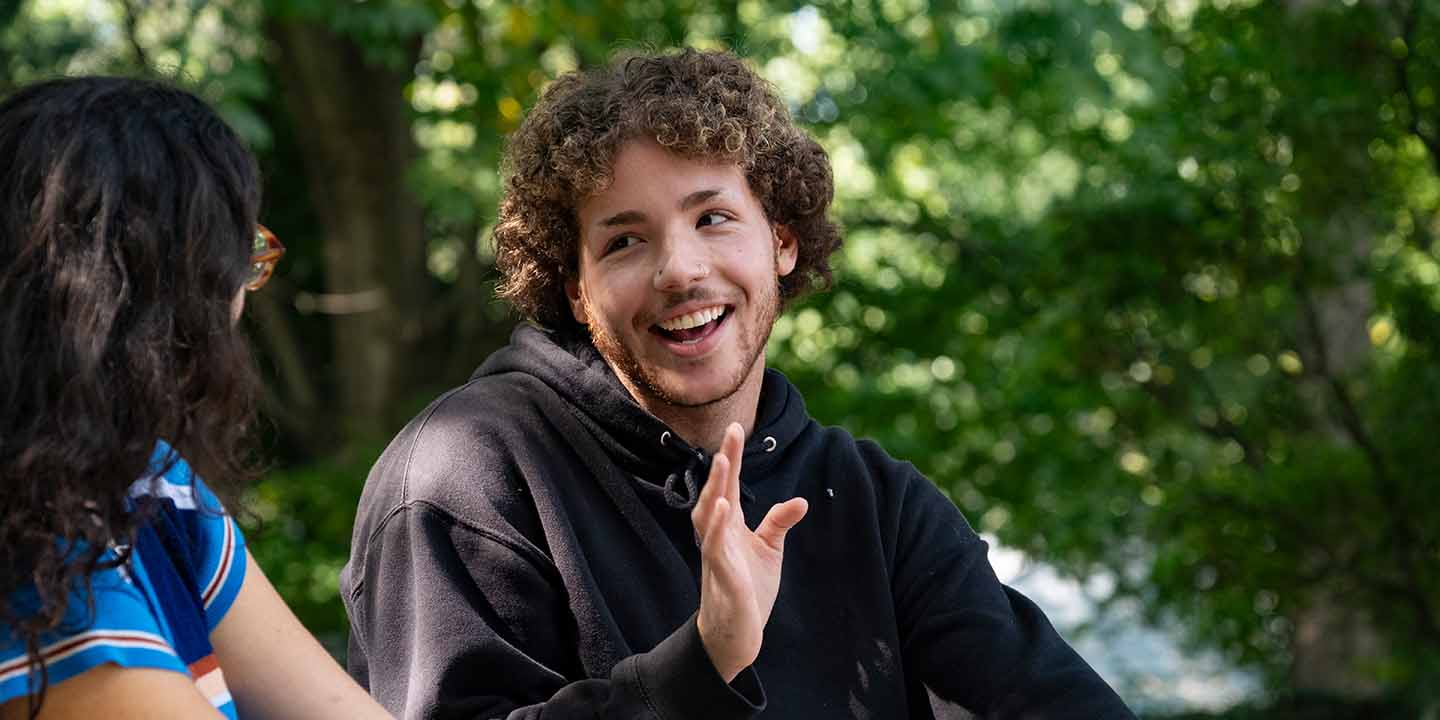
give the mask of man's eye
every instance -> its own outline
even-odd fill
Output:
[[[639,242],[638,237],[631,235],[622,235],[612,240],[606,249],[606,254],[611,253],[628,248]]]
[[[728,222],[730,218],[723,214],[719,213],[706,213],[700,217],[697,223],[697,227],[702,227],[721,224],[721,223]]]

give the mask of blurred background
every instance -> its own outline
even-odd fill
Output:
[[[620,48],[684,45],[734,48],[752,60],[831,153],[837,182],[836,214],[847,230],[835,290],[798,304],[776,326],[770,356],[804,391],[814,416],[873,438],[935,479],[989,540],[999,573],[1035,596],[1087,657],[1148,718],[1440,718],[1440,242],[1440,3],[1412,0],[726,0],[0,0],[0,93],[54,74],[161,72],[204,94],[259,154],[268,188],[264,220],[291,249],[271,285],[251,298],[245,322],[268,381],[264,404],[269,474],[247,494],[254,552],[306,624],[340,655],[346,630],[335,578],[347,555],[353,508],[371,461],[406,420],[505,341],[517,318],[496,301],[489,231],[496,213],[501,143],[556,74],[600,63]]]

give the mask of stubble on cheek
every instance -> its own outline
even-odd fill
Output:
[[[683,398],[662,383],[658,373],[645,366],[637,355],[638,348],[630,347],[597,318],[604,317],[586,296],[582,297],[587,314],[592,320],[588,327],[592,342],[603,358],[631,392],[644,394],[646,398],[636,398],[637,402],[651,399],[677,407],[701,407],[725,400],[738,391],[759,359],[781,310],[778,257],[775,261],[776,281],[767,291],[753,298],[754,304],[749,306],[758,310],[751,327],[737,329],[742,334],[735,341],[742,361],[725,384],[723,390],[713,397],[699,398]],[[739,322],[738,318],[731,318],[729,322]]]
[[[587,296],[582,298],[587,314],[592,320],[588,327],[593,344],[606,362],[632,393],[638,391],[667,403],[673,403],[671,399],[647,371],[630,347],[625,344],[617,334],[611,332],[604,322],[595,319],[603,317]]]

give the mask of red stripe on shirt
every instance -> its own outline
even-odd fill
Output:
[[[52,657],[70,652],[88,644],[114,644],[118,641],[138,644],[173,654],[173,650],[161,639],[147,633],[103,632],[101,633],[87,633],[60,641],[42,649],[40,655],[43,662],[47,662]],[[0,664],[0,676],[8,674],[29,664],[29,655],[15,658],[8,662]]]
[[[223,518],[225,530],[223,547],[220,565],[202,595],[202,601],[205,606],[209,605],[222,586],[233,563],[234,547],[234,533],[230,518]]]

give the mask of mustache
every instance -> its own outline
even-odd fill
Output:
[[[673,293],[666,293],[662,300],[661,308],[650,314],[648,320],[652,323],[675,308],[687,303],[713,302],[719,304],[725,301],[721,294],[708,288],[696,287],[683,292]]]

